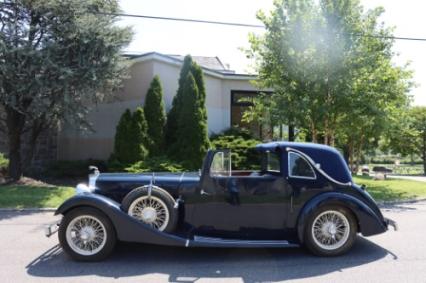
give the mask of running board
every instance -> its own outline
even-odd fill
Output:
[[[299,244],[293,243],[283,240],[248,240],[228,239],[208,237],[198,236],[194,236],[194,240],[187,240],[186,245],[188,247],[230,247],[253,248],[259,248],[263,247],[268,248],[280,248],[299,247]]]

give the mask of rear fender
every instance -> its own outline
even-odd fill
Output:
[[[111,221],[117,234],[118,239],[122,241],[147,243],[163,245],[178,246],[185,246],[186,242],[186,239],[156,230],[145,224],[140,222],[121,210],[120,204],[104,196],[90,193],[84,193],[86,194],[77,195],[67,200],[56,210],[55,215],[61,214],[64,215],[71,210],[81,207],[93,207],[103,212]]]
[[[388,229],[384,219],[378,215],[366,204],[360,200],[350,195],[334,192],[317,195],[305,205],[300,213],[298,218],[297,231],[300,242],[303,242],[304,238],[304,228],[308,221],[310,215],[317,209],[327,205],[338,205],[349,209],[354,215],[358,223],[359,231],[365,236],[369,236],[382,233]]]

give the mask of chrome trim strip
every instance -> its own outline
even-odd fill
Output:
[[[330,176],[320,168],[317,168],[314,161],[306,154],[300,151],[293,148],[287,147],[286,146],[286,150],[287,152],[292,151],[297,153],[301,155],[306,158],[311,165],[326,178],[330,181],[342,186],[351,186],[352,184],[352,182],[343,183],[336,180]]]
[[[234,240],[219,238],[208,237],[198,236],[194,236],[194,241],[198,242],[215,243],[237,244],[251,244],[255,245],[257,244],[266,245],[270,244],[271,245],[288,245],[289,243],[288,241],[284,240]]]
[[[190,240],[188,239],[187,238],[185,245],[185,247],[188,247],[189,245]]]

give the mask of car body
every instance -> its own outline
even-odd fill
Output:
[[[294,247],[305,245],[317,255],[340,255],[350,248],[357,233],[367,236],[384,233],[390,225],[396,227],[392,220],[384,218],[376,203],[363,186],[354,185],[349,169],[340,153],[332,147],[311,143],[271,142],[258,145],[256,149],[260,156],[260,170],[239,171],[231,169],[231,153],[227,150],[211,150],[207,153],[201,172],[177,173],[154,173],[132,174],[123,173],[101,174],[95,169],[89,180],[89,184],[76,186],[78,193],[59,207],[55,213],[66,216],[71,212],[79,216],[79,209],[92,209],[106,219],[117,239],[123,241],[192,247]],[[94,234],[78,232],[71,233],[63,227],[61,246],[67,246],[67,240],[73,239],[83,247],[80,234],[84,239]],[[101,255],[75,256],[75,250],[65,248],[74,258],[84,260],[101,259]],[[337,245],[337,239],[347,242]],[[161,208],[155,213],[156,206]]]

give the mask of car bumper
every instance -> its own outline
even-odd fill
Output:
[[[396,222],[395,221],[388,218],[386,218],[384,219],[387,227],[392,226],[396,232],[397,230],[398,232],[398,226]]]
[[[52,224],[47,225],[45,228],[45,236],[48,237],[49,237],[57,232],[59,228],[61,220],[58,221]]]

